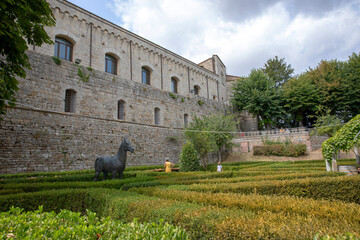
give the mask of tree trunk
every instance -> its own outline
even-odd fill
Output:
[[[356,162],[359,167],[360,165],[360,155],[358,154],[360,154],[358,149],[355,145],[354,148],[354,152],[356,156]]]
[[[207,157],[206,160],[206,168],[204,169],[207,169],[208,164],[209,160],[209,156],[207,152],[206,157]]]
[[[206,170],[206,165],[205,154],[203,155],[201,155],[202,164],[205,170]]]
[[[333,153],[332,162],[332,171],[338,171],[337,160],[337,156],[336,158],[337,153],[335,153],[334,155]]]
[[[271,124],[269,123],[265,123],[265,127],[266,131],[270,131],[271,129]]]
[[[326,171],[329,171],[327,172],[331,171],[331,167],[329,162],[326,160],[325,161],[326,167]]]
[[[301,119],[299,122],[299,127],[304,127],[303,121]]]

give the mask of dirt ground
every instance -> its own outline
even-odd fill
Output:
[[[239,153],[233,153],[228,156],[223,162],[227,162],[248,161],[293,161],[314,160],[321,160],[323,159],[321,149],[317,149],[317,150],[311,152],[304,156],[298,157],[288,157],[268,156],[255,156],[254,157],[253,152]],[[347,154],[342,152],[340,158],[344,159],[347,158],[355,158],[351,152]]]

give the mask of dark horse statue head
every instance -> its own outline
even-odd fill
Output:
[[[121,148],[126,151],[131,151],[129,152],[134,153],[134,149],[131,143],[127,138],[128,137],[124,137],[124,139],[121,144],[120,147]]]

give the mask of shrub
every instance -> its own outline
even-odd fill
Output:
[[[53,56],[51,57],[54,62],[58,65],[61,65],[61,59],[59,57]]]
[[[84,212],[86,206],[85,202],[89,195],[87,191],[83,189],[81,190],[69,189],[64,190],[56,190],[44,191],[32,193],[26,193],[12,194],[4,196],[0,196],[0,211],[7,211],[13,206],[19,207],[24,209],[28,211],[36,210],[40,205],[44,205],[44,211],[58,211],[61,209],[66,209],[74,211]]]
[[[144,181],[149,181],[154,180],[154,177],[147,176],[143,176],[143,177],[123,179],[119,180],[118,179],[114,180],[110,180],[94,182],[95,181],[89,182],[53,182],[35,183],[37,184],[31,183],[20,183],[0,185],[0,190],[18,189],[23,192],[33,192],[45,190],[56,189],[61,189],[70,188],[75,189],[98,188],[104,188],[121,189],[123,185],[134,182],[137,183]]]
[[[177,99],[177,97],[174,93],[170,92],[169,91],[169,96],[173,99]]]
[[[11,208],[9,212],[0,213],[0,223],[1,227],[0,234],[7,239],[13,238],[22,239],[171,239],[176,240],[189,239],[185,231],[178,227],[172,226],[162,221],[158,223],[139,223],[135,220],[130,223],[123,223],[119,221],[115,221],[108,218],[98,218],[95,213],[88,211],[86,216],[82,216],[77,212],[72,212],[68,210],[62,210],[57,214],[53,212],[43,212],[43,208],[39,207],[37,211],[24,213],[20,208]]]
[[[28,177],[10,178],[6,178],[1,180],[0,182],[3,183],[35,183],[56,182],[84,182],[88,181],[92,182],[94,178],[95,174],[93,173],[81,173],[83,174],[57,175],[50,175],[38,176]],[[136,177],[136,173],[124,173],[122,179],[127,179]],[[112,175],[111,172],[108,176],[108,179],[111,179]],[[100,179],[102,179],[102,175],[101,174]]]
[[[180,167],[181,171],[199,171],[200,169],[200,162],[199,164],[200,159],[197,152],[196,151],[193,144],[191,142],[187,141],[188,142],[184,145],[183,146],[182,151],[180,155]]]
[[[253,155],[277,156],[297,157],[300,156],[305,155],[307,149],[305,144],[287,144],[289,145],[282,144],[279,144],[275,145],[254,146],[253,150],[254,148]]]
[[[185,191],[171,189],[155,188],[140,188],[131,190],[138,193],[159,197],[165,199],[171,199],[179,201],[184,201],[223,207],[234,207],[256,211],[287,212],[290,214],[297,214],[318,216],[324,218],[340,218],[344,221],[353,222],[360,222],[360,210],[357,204],[351,203],[345,203],[338,201],[318,200],[285,196],[267,196],[255,194],[248,195],[228,193],[209,193]]]
[[[264,195],[286,195],[311,198],[316,199],[338,200],[360,204],[360,196],[356,190],[356,189],[360,189],[360,176],[355,176],[351,177],[345,176],[340,176],[342,177],[319,178],[287,180],[288,181],[278,180],[254,181],[250,182],[234,183],[212,184],[190,185],[188,190],[199,191],[209,191],[215,193],[223,192],[224,193],[230,192],[235,193],[250,194],[254,193]]]

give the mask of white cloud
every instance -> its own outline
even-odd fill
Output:
[[[121,20],[122,26],[170,50],[195,62],[199,62],[215,54],[219,55],[227,67],[228,74],[235,75],[247,75],[252,68],[262,67],[267,60],[277,55],[285,60],[294,67],[297,73],[304,71],[310,66],[314,68],[321,59],[333,59],[346,60],[351,53],[360,51],[360,19],[359,12],[360,4],[358,0],[333,7],[329,6],[319,14],[308,13],[304,9],[295,14],[286,1],[274,1],[272,5],[262,9],[261,13],[236,21],[236,16],[232,17],[226,16],[227,13],[236,14],[236,8],[242,8],[241,4],[233,5],[235,9],[229,10],[232,5],[220,8],[219,2],[207,0],[155,0],[151,1],[135,0],[113,0],[114,11]],[[224,3],[230,4],[234,1],[224,1]]]

